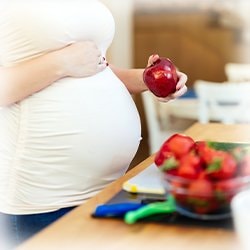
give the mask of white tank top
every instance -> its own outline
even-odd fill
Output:
[[[64,207],[78,205],[94,195],[108,184],[125,173],[138,148],[141,136],[140,121],[137,110],[132,98],[122,82],[107,68],[102,72],[90,77],[82,78],[65,78],[58,81],[41,91],[12,106],[0,109],[0,211],[12,214],[28,214],[52,211]],[[14,64],[62,47],[75,41],[88,40],[94,41],[101,50],[104,56],[113,38],[114,32],[114,21],[111,14],[103,4],[96,0],[55,0],[39,1],[8,1],[0,3],[0,57],[2,66],[9,66]]]

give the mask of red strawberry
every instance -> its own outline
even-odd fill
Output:
[[[194,151],[191,151],[186,154],[182,156],[179,160],[179,164],[177,168],[177,175],[183,178],[192,179],[197,179],[200,171],[201,169],[200,162],[200,158],[196,155]]]
[[[177,171],[177,175],[184,178],[193,179],[197,179],[200,171],[201,169],[200,162],[200,158],[191,151],[187,154],[181,157],[179,166]]]
[[[191,166],[196,169],[200,169],[201,167],[201,161],[199,156],[195,154],[195,151],[190,151],[190,152],[180,158],[180,165],[184,164],[185,163],[189,164]]]
[[[172,153],[168,147],[167,143],[165,142],[161,147],[159,151],[157,152],[155,156],[155,160],[154,161],[157,166],[161,166],[164,162],[166,159],[170,158],[174,155],[173,152]]]
[[[187,164],[183,164],[178,168],[177,172],[177,175],[183,178],[192,179],[197,179],[198,175],[198,173],[195,168],[194,169],[191,165]]]
[[[155,156],[154,161],[155,163],[158,167],[162,165],[165,159],[164,155],[159,151],[158,151]]]
[[[187,200],[189,204],[196,213],[198,213],[202,214],[210,212],[212,207],[213,207],[212,201],[213,197],[213,186],[211,182],[205,179],[197,179],[191,183],[187,191],[188,198]]]
[[[196,151],[201,160],[204,164],[208,164],[212,163],[214,155],[215,149],[209,147],[207,143],[208,142],[202,141],[198,141],[200,142],[196,142]]]
[[[240,179],[234,178],[233,179],[225,180],[220,181],[215,184],[215,196],[217,200],[221,202],[226,202],[228,205],[234,195],[242,188],[244,184]]]
[[[172,180],[171,183],[171,190],[170,190],[172,195],[174,196],[176,201],[180,204],[184,205],[185,206],[187,202],[186,203],[187,197],[187,196],[183,190],[187,190],[186,189],[188,185],[188,183],[183,183],[179,181]]]
[[[206,171],[209,177],[213,179],[228,179],[234,177],[234,176],[236,173],[237,167],[237,163],[233,156],[229,153],[224,151],[214,151],[213,155],[212,156],[212,163],[207,166]]]
[[[170,156],[172,157],[167,158],[164,162],[160,167],[161,171],[164,171],[168,173],[168,174],[175,173],[177,170],[177,166],[178,168],[179,163],[176,159],[175,156]]]
[[[173,135],[163,144],[167,145],[168,149],[175,154],[176,157],[179,158],[186,154],[194,148],[195,144],[194,140],[192,138],[185,135],[179,134],[175,134]]]

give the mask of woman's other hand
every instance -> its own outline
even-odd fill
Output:
[[[179,79],[176,86],[176,91],[168,96],[163,98],[162,97],[158,97],[157,99],[162,102],[167,102],[171,100],[175,99],[181,96],[186,93],[187,89],[186,83],[188,78],[187,79],[187,75],[179,71],[177,71],[177,74]]]
[[[161,97],[157,97],[158,100],[162,102],[167,102],[171,100],[175,99],[181,96],[185,93],[186,93],[187,89],[186,83],[188,78],[186,74],[182,72],[178,71],[177,70],[178,80],[176,87],[176,91],[168,96],[163,98]],[[155,54],[154,54],[149,57],[147,66],[149,66],[153,64],[153,63],[159,59],[159,55]]]
[[[64,76],[79,77],[85,77],[93,75],[101,71],[107,67],[107,63],[101,52],[93,42],[89,41],[79,42],[67,46],[55,52],[58,56],[62,69],[62,73]]]

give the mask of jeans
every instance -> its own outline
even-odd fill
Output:
[[[69,207],[67,208],[63,208],[53,212],[44,213],[27,215],[12,215],[0,213],[0,249],[11,249],[15,247],[44,228],[58,219],[65,214],[73,209],[75,207]]]

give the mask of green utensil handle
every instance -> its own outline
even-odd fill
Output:
[[[124,221],[128,224],[133,224],[140,219],[156,214],[172,213],[176,211],[176,207],[174,198],[173,196],[169,196],[167,201],[163,202],[158,202],[152,203],[136,210],[134,211],[130,211],[125,214]]]

